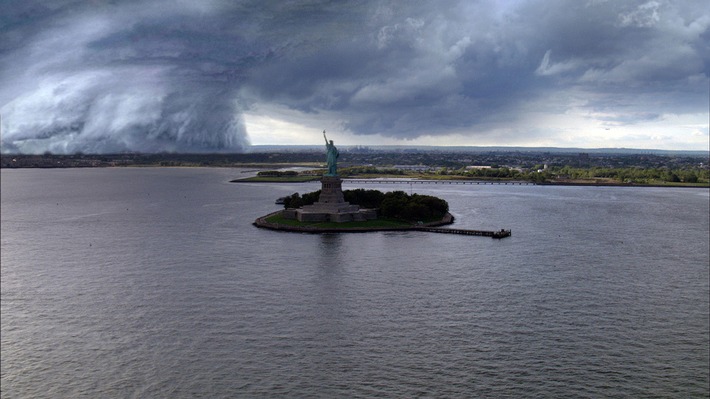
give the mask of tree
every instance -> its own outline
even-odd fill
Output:
[[[297,193],[295,193],[290,196],[284,198],[284,209],[293,208],[298,208],[315,203],[318,199],[320,195],[320,189],[318,191],[307,193],[301,196]]]
[[[448,203],[444,200],[433,196],[414,194],[410,196],[405,191],[396,191],[385,193],[375,190],[354,189],[356,190],[347,190],[343,192],[346,201],[364,208],[379,209],[380,216],[384,218],[399,219],[412,222],[442,218],[449,210]],[[295,193],[284,199],[284,208],[298,208],[316,202],[320,195],[320,190],[302,195]]]
[[[297,208],[301,206],[302,202],[300,195],[297,193],[295,193],[290,196],[285,197],[284,200],[284,207],[285,209],[292,208]]]
[[[356,190],[347,190],[343,191],[345,201],[358,205],[364,208],[378,208],[384,198],[384,193],[377,190],[354,189]]]
[[[668,182],[679,182],[681,181],[677,174],[672,172],[668,172],[665,176],[664,180]]]

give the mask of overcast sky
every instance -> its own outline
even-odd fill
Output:
[[[709,150],[710,4],[707,0],[668,1],[540,0],[380,1],[97,0],[1,0],[0,5],[0,106],[3,152],[95,153],[125,151],[168,151],[191,152],[240,151],[252,144],[320,144],[324,128],[336,144],[472,145]]]

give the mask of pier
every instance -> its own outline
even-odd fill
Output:
[[[535,185],[535,182],[521,181],[478,181],[456,180],[421,180],[377,179],[341,179],[345,183],[370,184],[428,184],[451,185],[531,185]]]
[[[511,236],[511,230],[502,229],[498,231],[492,231],[444,228],[438,226],[447,225],[453,223],[454,219],[452,215],[448,213],[440,220],[425,224],[383,227],[375,225],[371,226],[361,226],[353,227],[347,226],[347,223],[343,223],[344,227],[329,227],[318,226],[318,223],[305,223],[298,225],[288,224],[284,224],[277,222],[271,222],[266,219],[280,214],[284,211],[280,210],[261,217],[255,220],[253,225],[257,227],[283,231],[305,233],[350,233],[382,231],[421,231],[437,233],[490,237],[496,239],[500,239]]]
[[[484,236],[491,237],[495,239],[500,239],[511,236],[511,230],[502,229],[498,231],[471,230],[465,229],[454,229],[434,227],[418,227],[417,230],[421,230],[429,232],[449,234],[469,235],[476,236]]]

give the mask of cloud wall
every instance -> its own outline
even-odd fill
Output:
[[[216,0],[76,1],[8,0],[0,5],[0,106],[3,152],[81,152],[160,151],[197,152],[242,151],[250,146],[243,115],[257,108],[281,107],[302,115],[329,115],[340,129],[355,135],[373,135],[401,140],[456,134],[475,144],[478,138],[496,139],[499,145],[512,145],[534,138],[573,145],[604,129],[646,127],[655,120],[667,130],[671,120],[686,120],[707,115],[710,68],[710,5],[703,1],[566,1],[558,0],[401,2],[379,1],[350,2],[312,1],[277,2]],[[692,131],[707,139],[708,125],[702,123]],[[688,132],[687,123],[678,123],[677,132]]]

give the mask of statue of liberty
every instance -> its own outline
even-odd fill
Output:
[[[339,156],[339,152],[333,143],[333,140],[328,141],[325,130],[324,129],[323,133],[326,144],[327,156],[327,164],[328,170],[325,176],[337,176],[337,160]]]

